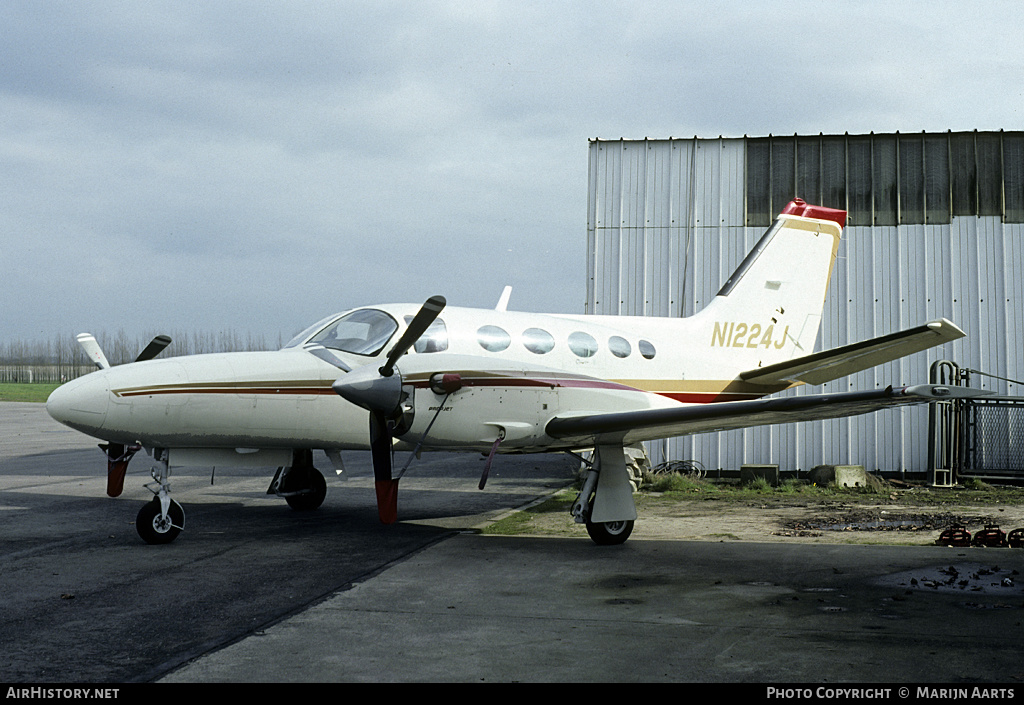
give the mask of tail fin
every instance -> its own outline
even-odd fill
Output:
[[[845,211],[809,205],[798,198],[790,203],[726,282],[711,303],[695,316],[703,322],[701,335],[707,335],[712,349],[728,349],[733,362],[752,368],[810,354],[813,350],[821,320],[825,297],[846,218]]]

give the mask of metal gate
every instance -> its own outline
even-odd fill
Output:
[[[963,404],[962,419],[965,440],[963,464],[958,473],[962,477],[999,480],[1024,480],[1024,397],[999,397],[967,400]]]
[[[957,399],[931,404],[929,419],[931,443],[929,453],[932,472],[932,485],[950,487],[960,478],[973,478],[989,480],[1024,481],[1024,397],[992,397]],[[969,386],[969,375],[977,370],[965,370],[948,361],[940,361],[932,364],[930,383]]]

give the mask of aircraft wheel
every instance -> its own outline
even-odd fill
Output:
[[[159,498],[155,498],[140,509],[136,521],[136,529],[141,538],[149,544],[166,544],[172,542],[179,534],[184,523],[184,513],[180,504],[175,501],[171,500],[167,519],[161,519],[161,506]]]
[[[595,522],[587,521],[586,526],[588,533],[593,541],[599,545],[616,545],[624,543],[628,538],[633,530],[634,520],[624,520],[626,521],[606,522]]]
[[[286,500],[290,507],[297,511],[310,511],[315,510],[320,507],[326,497],[327,489],[326,481],[322,473],[314,468],[310,468],[309,477],[309,492],[295,495],[287,496]]]

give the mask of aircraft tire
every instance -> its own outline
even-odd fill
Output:
[[[161,504],[157,497],[140,508],[136,521],[136,528],[139,535],[146,543],[155,545],[171,543],[179,534],[184,523],[184,513],[180,504],[172,499],[168,512],[169,523],[161,520]]]
[[[624,543],[628,538],[633,530],[634,520],[626,520],[628,521],[610,522],[595,522],[587,521],[586,524],[587,531],[592,540],[599,545],[618,545]]]
[[[310,468],[309,479],[311,492],[297,495],[286,496],[286,500],[288,504],[293,510],[300,511],[313,511],[320,507],[326,497],[327,489],[326,481],[322,473],[314,468]]]

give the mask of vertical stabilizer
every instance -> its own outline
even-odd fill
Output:
[[[813,350],[821,320],[825,298],[846,217],[845,211],[809,205],[798,199],[789,204],[725,283],[713,301],[694,317],[701,322],[700,330],[712,349],[730,363],[752,368],[810,354]]]

